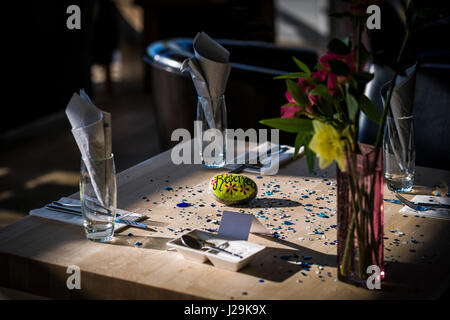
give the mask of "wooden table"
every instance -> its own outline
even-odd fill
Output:
[[[335,191],[334,168],[318,172],[317,176],[309,176],[304,159],[296,160],[281,168],[278,175],[259,178],[253,174],[246,174],[255,180],[259,187],[259,200],[251,207],[231,208],[215,202],[207,190],[208,179],[221,170],[206,170],[198,165],[173,165],[168,151],[118,174],[118,207],[148,214],[147,224],[156,227],[157,232],[129,229],[117,234],[114,241],[108,244],[96,243],[86,240],[82,229],[76,226],[31,216],[0,229],[0,286],[16,289],[42,296],[60,298],[138,299],[377,299],[404,298],[436,298],[449,288],[450,252],[450,225],[448,221],[399,214],[400,205],[385,202],[385,235],[386,277],[381,290],[367,290],[337,281],[336,254],[337,246],[332,244],[336,238]],[[268,247],[248,266],[237,273],[215,268],[210,263],[200,264],[185,260],[178,252],[168,250],[165,243],[183,233],[188,229],[217,229],[222,210],[240,211],[255,214],[262,223],[280,234],[280,239],[251,235],[249,239]],[[445,171],[418,167],[414,192],[422,194],[431,192],[434,184],[449,185],[450,173]],[[81,270],[81,290],[67,290],[66,281],[70,275],[66,273],[68,265],[78,265]],[[307,255],[312,268],[308,271],[295,262]],[[328,219],[310,215],[319,212],[318,206],[326,207]],[[183,209],[175,206],[183,200],[194,205]],[[384,198],[395,198],[386,188]],[[285,225],[283,221],[291,221],[293,225]]]

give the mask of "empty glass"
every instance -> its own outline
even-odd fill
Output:
[[[384,174],[389,190],[396,192],[410,192],[414,184],[415,164],[415,144],[414,139],[413,116],[408,116],[406,117],[387,117],[386,124],[383,147],[384,159]]]
[[[113,154],[109,157],[104,159],[82,159],[81,164],[80,187],[80,193],[81,205],[84,222],[84,226],[87,239],[94,241],[104,242],[112,240],[114,232],[114,228],[116,216],[116,199],[117,195],[116,184],[116,175]],[[89,163],[88,167],[85,162]]]
[[[207,97],[199,96],[197,106],[197,122],[195,124],[202,127],[196,129],[202,136],[196,137],[203,166],[209,168],[220,168],[225,165],[226,155],[225,151],[226,147],[225,132],[227,128],[227,115],[224,95],[223,95],[216,99],[211,99]]]

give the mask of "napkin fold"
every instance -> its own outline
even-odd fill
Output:
[[[391,103],[390,101],[391,111],[390,116],[394,119],[396,134],[400,143],[401,150],[403,151],[401,154],[395,153],[398,149],[395,145],[392,146],[398,163],[404,168],[406,168],[406,157],[408,148],[415,142],[409,140],[413,138],[410,132],[411,128],[407,122],[399,120],[399,118],[409,117],[413,115],[413,109],[415,88],[416,76],[416,65],[414,65],[406,70],[406,76],[398,76],[391,98]],[[387,82],[381,89],[381,95],[384,106],[385,104],[385,99],[389,86],[391,82]],[[393,144],[397,143],[396,138],[395,141],[389,141]]]
[[[450,220],[450,210],[443,208],[437,208],[429,210],[423,211],[417,211],[405,205],[399,212],[401,213],[421,216],[441,219]],[[415,203],[434,203],[445,204],[450,205],[450,197],[440,197],[424,195],[416,195],[411,201]]]
[[[44,207],[31,210],[28,214],[52,220],[54,220],[79,226],[83,226],[83,217],[79,215],[71,214],[49,210]],[[120,209],[116,209],[116,218],[126,219],[132,221],[140,221],[146,218],[148,216],[136,212],[132,212]],[[63,197],[58,200],[58,202],[70,204],[75,204],[80,205],[81,201],[76,199],[65,197]],[[115,223],[114,228],[114,232],[118,232],[125,228],[128,225],[119,223]]]
[[[215,129],[214,115],[218,110],[216,105],[220,97],[224,94],[226,86],[231,69],[231,64],[229,61],[229,52],[225,48],[215,41],[204,32],[199,32],[193,40],[194,56],[185,60],[182,64],[181,69],[182,73],[189,71],[198,95],[207,98],[201,101],[202,108],[205,114],[205,117],[209,127]]]
[[[93,184],[94,191],[100,204],[104,205],[103,199],[105,198],[105,189],[100,186],[105,183],[108,172],[104,163],[94,160],[100,160],[110,157],[112,152],[111,129],[111,114],[101,110],[94,105],[84,90],[80,90],[80,95],[74,93],[65,110],[67,116],[72,127],[72,133],[75,139]]]

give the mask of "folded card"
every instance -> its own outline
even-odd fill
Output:
[[[222,217],[219,229],[218,234],[239,240],[248,240],[249,233],[262,234],[271,234],[269,230],[263,226],[261,222],[252,214],[238,213],[240,212],[223,211]]]

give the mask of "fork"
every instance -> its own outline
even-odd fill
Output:
[[[396,194],[396,197],[404,204],[416,210],[422,211],[434,209],[439,208],[446,209],[450,209],[450,205],[441,203],[424,203],[418,202],[420,203],[415,203],[411,201],[408,200],[399,194]],[[417,209],[414,208],[419,208]]]
[[[424,211],[433,209],[432,207],[428,206],[424,206],[416,204],[413,203],[397,193],[397,194],[394,195],[405,205],[411,208],[416,211]]]

